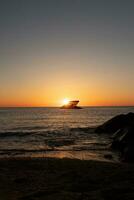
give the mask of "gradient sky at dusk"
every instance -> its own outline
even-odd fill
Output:
[[[81,101],[81,105],[134,105],[134,13],[134,2],[121,0],[109,1],[91,0],[1,0],[0,3],[0,106],[58,106],[63,98],[78,99]]]

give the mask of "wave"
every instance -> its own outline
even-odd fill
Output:
[[[8,131],[10,132],[4,131],[6,132],[0,132],[0,138],[14,137],[24,137],[30,135],[35,134],[35,132],[14,132]]]
[[[22,127],[22,129],[19,127],[13,128],[9,131],[1,131],[0,134],[0,138],[9,137],[26,137],[31,135],[35,135],[43,137],[49,136],[53,135],[51,136],[65,136],[69,134],[70,136],[72,135],[73,137],[74,133],[81,134],[81,133],[84,134],[93,134],[94,132],[94,128],[88,127],[80,128],[82,127],[72,128],[68,128],[57,130],[43,130],[46,128],[43,126],[36,126],[34,127]]]
[[[36,152],[38,153],[43,152],[41,153],[45,152],[43,153],[48,152],[54,152],[52,151],[58,152],[62,151],[62,152],[66,151],[64,152],[75,151],[80,151],[95,150],[100,150],[98,151],[102,150],[100,151],[108,150],[107,146],[106,148],[96,149],[98,148],[91,148],[93,149],[89,148],[86,147],[84,148],[85,147],[81,148],[76,147],[78,148],[68,149],[61,149],[63,150],[59,149],[48,148],[42,149],[0,149],[0,154],[6,154],[11,152],[12,154],[12,152],[21,153],[36,153]]]
[[[21,127],[15,127],[9,130],[15,131],[18,130],[40,130],[44,129],[42,130],[48,129],[48,126],[23,126]]]
[[[70,131],[74,132],[78,132],[76,131],[81,132],[90,133],[94,133],[95,127],[78,127],[74,128],[70,128]]]

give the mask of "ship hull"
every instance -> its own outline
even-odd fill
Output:
[[[77,106],[72,107],[70,106],[71,107],[67,106],[62,106],[61,109],[83,109],[81,107]]]

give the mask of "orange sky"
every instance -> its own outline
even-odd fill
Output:
[[[133,105],[134,95],[127,93],[124,96],[124,92],[118,91],[113,91],[108,87],[102,88],[98,86],[93,86],[80,85],[66,86],[58,84],[56,86],[36,88],[29,88],[18,90],[13,92],[12,90],[7,93],[8,94],[3,94],[3,98],[0,99],[0,105],[3,106],[58,106],[62,105],[64,97],[65,98],[67,98],[71,100],[76,100],[76,99],[80,100],[80,105],[85,106],[114,106]]]
[[[31,63],[25,64],[26,68],[21,68],[17,69],[17,64],[14,64],[14,71],[6,75],[6,79],[2,77],[1,80],[4,83],[0,85],[0,106],[59,106],[62,104],[62,100],[65,98],[72,100],[76,99],[80,100],[80,105],[87,106],[108,106],[113,105],[117,106],[128,105],[134,105],[134,94],[132,93],[134,84],[133,73],[128,73],[127,69],[121,72],[120,71],[117,64],[112,63],[110,64],[114,66],[108,69],[101,66],[103,64],[99,64],[99,59],[94,63],[90,61],[86,62],[79,58],[79,63],[74,60],[70,64],[65,60],[59,60],[60,56],[50,61],[46,64],[45,60],[38,61],[34,57]],[[105,65],[109,64],[107,62]]]

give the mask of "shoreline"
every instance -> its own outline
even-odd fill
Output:
[[[0,161],[0,199],[5,200],[43,200],[52,200],[56,199],[61,200],[77,200],[81,199],[85,200],[89,199],[94,200],[108,199],[112,200],[121,199],[123,200],[134,199],[134,164],[122,163],[117,163],[97,161],[89,160],[67,159],[67,158],[62,159],[50,158],[2,158]]]
[[[119,163],[122,161],[120,161],[118,153],[113,151],[109,149],[105,150],[68,150],[59,150],[37,151],[33,151],[27,152],[26,150],[26,153],[28,154],[24,155],[24,150],[21,155],[20,151],[14,153],[10,152],[11,153],[10,155],[8,150],[4,155],[4,152],[0,155],[0,159],[10,159],[10,157],[13,159],[32,159],[37,158],[42,159],[46,159],[50,158],[55,159],[76,159],[86,161],[94,160],[94,161]]]

